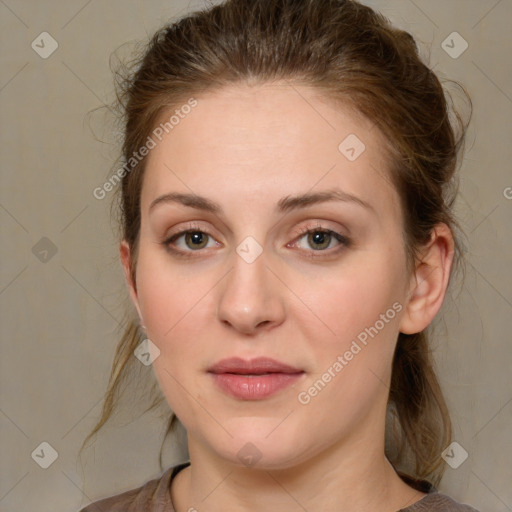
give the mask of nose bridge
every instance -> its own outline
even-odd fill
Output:
[[[284,309],[278,281],[273,272],[268,268],[269,262],[268,254],[253,236],[247,236],[237,245],[233,254],[233,264],[232,269],[228,274],[224,285],[221,291],[217,308],[217,316],[221,322],[229,324],[238,330],[247,333],[252,333],[259,326],[264,325],[268,326],[282,322]]]

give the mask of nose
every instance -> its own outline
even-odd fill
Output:
[[[270,330],[283,322],[285,317],[284,296],[285,286],[276,276],[276,271],[268,266],[264,251],[255,261],[249,263],[235,253],[233,268],[227,275],[220,293],[217,309],[217,318],[225,325],[232,328],[241,333],[252,335],[256,334],[260,331]]]

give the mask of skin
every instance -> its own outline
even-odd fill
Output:
[[[404,484],[387,461],[384,450],[385,417],[394,348],[399,332],[414,333],[427,328],[442,305],[453,260],[453,242],[449,228],[439,224],[412,275],[407,275],[399,198],[386,175],[383,135],[369,122],[328,100],[311,88],[283,83],[232,86],[197,97],[198,105],[150,152],[141,197],[141,231],[135,283],[130,280],[130,247],[123,241],[119,249],[130,294],[150,340],[161,350],[152,366],[169,404],[187,430],[191,466],[178,474],[170,490],[177,511],[272,510],[303,511],[363,511],[392,512],[415,503],[425,495]],[[214,386],[206,368],[231,355],[249,359],[264,355],[305,370],[299,382],[264,400],[248,401],[232,398]],[[298,394],[313,385],[351,345],[359,333],[374,324],[396,301],[403,307],[306,406],[298,402]],[[371,210],[352,202],[325,202],[285,213],[275,213],[275,206],[281,197],[336,188],[357,196],[371,205]],[[153,200],[170,192],[195,193],[219,203],[225,212],[220,216],[175,203],[161,204],[148,211]],[[188,229],[192,220],[194,229],[210,235],[195,243],[182,235],[172,246],[193,255],[183,259],[169,252],[162,242],[172,234]],[[348,134],[355,134],[367,147],[355,161],[349,161],[337,148]],[[318,243],[296,230],[320,227],[350,238],[348,247],[332,237]],[[260,244],[263,253],[249,264],[235,250],[248,235]],[[236,455],[249,442],[256,446],[261,460],[253,467],[245,466]]]

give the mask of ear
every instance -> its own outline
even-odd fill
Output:
[[[120,245],[120,257],[124,273],[125,279],[129,292],[132,301],[136,309],[140,319],[141,323],[143,323],[142,317],[139,304],[137,291],[136,287],[136,283],[133,282],[131,274],[131,250],[129,245],[127,241],[123,240]]]
[[[400,324],[400,332],[407,334],[417,333],[425,329],[432,321],[442,305],[448,284],[454,256],[454,244],[452,232],[445,223],[439,223],[433,230],[430,240],[423,250],[421,259],[412,275],[403,315]]]

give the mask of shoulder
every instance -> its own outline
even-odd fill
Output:
[[[447,495],[436,492],[431,492],[422,499],[411,506],[401,510],[400,512],[476,512],[480,512],[467,504],[459,503]]]
[[[93,502],[78,512],[174,512],[174,508],[172,504],[169,490],[172,479],[179,471],[188,465],[188,463],[183,463],[168,469],[158,478],[148,481],[141,486],[131,490]]]

